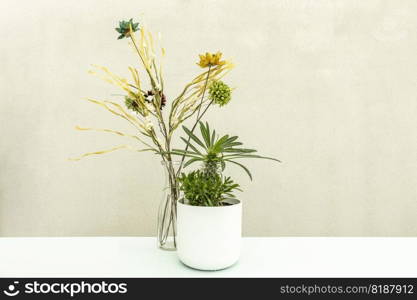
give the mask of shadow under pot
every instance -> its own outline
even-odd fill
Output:
[[[240,256],[241,244],[242,210],[242,205],[240,201],[235,199],[229,199],[227,205],[210,207],[208,206],[192,206],[178,201],[177,210],[177,252],[180,260],[189,267],[201,270],[217,270],[224,269],[231,266],[237,262]]]

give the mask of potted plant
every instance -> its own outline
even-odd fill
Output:
[[[234,164],[243,169],[252,180],[250,170],[237,160],[248,158],[260,158],[280,161],[276,159],[255,154],[257,150],[242,148],[237,136],[224,135],[220,137],[216,136],[215,130],[211,131],[208,123],[199,122],[200,127],[201,139],[183,125],[184,130],[189,139],[181,138],[191,150],[173,150],[172,155],[181,155],[188,158],[186,165],[190,165],[199,161],[201,167],[187,173],[182,173],[179,179],[181,194],[177,208],[177,250],[180,260],[185,264],[193,268],[204,270],[217,270],[226,268],[238,261],[240,253],[242,213],[242,202],[235,197],[234,191],[241,191],[238,184],[233,181],[231,177],[223,175],[228,164]]]
[[[231,178],[223,175],[226,165],[232,164],[240,167],[252,178],[248,169],[237,160],[244,158],[266,158],[254,154],[257,150],[238,148],[241,144],[235,136],[217,136],[215,131],[211,131],[208,124],[203,124],[201,120],[211,106],[217,105],[223,108],[231,99],[232,90],[223,80],[224,76],[235,67],[232,63],[222,59],[222,52],[211,53],[207,52],[199,56],[198,66],[204,70],[186,84],[177,97],[171,97],[165,94],[165,84],[161,59],[166,54],[165,49],[158,46],[158,42],[146,28],[131,20],[121,21],[116,29],[119,35],[118,39],[128,39],[138,57],[139,67],[129,67],[130,79],[114,74],[107,67],[97,66],[90,73],[121,89],[123,93],[119,100],[99,100],[88,97],[86,100],[106,110],[115,116],[128,122],[135,131],[128,133],[113,129],[76,126],[76,130],[105,132],[127,138],[136,144],[124,144],[105,150],[89,152],[70,160],[79,160],[85,157],[104,154],[123,149],[139,152],[149,152],[159,156],[166,174],[166,184],[163,189],[164,195],[159,206],[157,226],[157,241],[160,248],[168,250],[175,250],[177,246],[177,211],[181,214],[182,253],[186,253],[195,242],[186,243],[194,233],[187,233],[188,224],[197,222],[194,218],[200,214],[199,222],[207,228],[207,234],[201,233],[199,238],[202,243],[211,244],[215,237],[208,234],[223,233],[215,239],[223,241],[228,234],[235,243],[228,248],[233,254],[217,262],[200,265],[190,262],[189,265],[204,269],[223,268],[236,258],[241,227],[241,204],[232,194],[240,188]],[[177,129],[182,126],[187,136],[180,138],[185,142],[184,149],[173,149],[172,145]],[[202,167],[198,170],[184,173],[184,168],[196,162],[202,162]],[[193,125],[190,129],[181,125],[186,121],[191,121]],[[198,138],[193,132],[199,126],[202,139]],[[223,230],[212,225],[217,219],[217,224],[224,226]],[[226,225],[226,218],[231,223]]]

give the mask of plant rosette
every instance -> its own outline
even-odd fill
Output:
[[[190,267],[195,269],[211,271],[225,269],[235,264],[240,257],[241,245],[242,209],[242,205],[240,201],[236,199],[228,199],[227,205],[217,206],[196,206],[185,204],[179,199],[177,209],[177,254],[182,263]]]

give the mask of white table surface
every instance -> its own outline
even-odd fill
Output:
[[[241,259],[237,264],[226,270],[211,272],[193,270],[180,263],[175,252],[164,251],[157,249],[155,238],[141,237],[70,237],[68,238],[0,238],[0,277],[417,277],[417,238],[243,238]]]

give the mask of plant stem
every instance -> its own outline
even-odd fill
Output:
[[[197,113],[197,120],[195,124],[193,129],[195,129],[196,124],[197,124],[200,117],[200,114],[203,101],[205,94],[205,93],[207,86],[210,73],[211,69],[211,65],[209,65],[209,70],[208,68],[207,76],[206,78],[204,87],[201,100],[200,99],[200,104]]]
[[[205,81],[205,83],[199,107],[197,113],[197,117],[196,121],[191,130],[192,134],[193,133],[197,125],[202,117],[206,112],[209,107],[213,102],[213,101],[210,102],[205,109],[202,114],[200,114],[205,94],[206,91],[209,78],[211,69],[211,65],[209,65],[209,67]],[[181,160],[180,164],[177,171],[176,176],[177,177],[179,176],[182,169],[185,158],[185,154],[183,154]],[[189,147],[188,143],[189,143],[191,138],[189,135],[187,144],[185,148],[185,152],[187,151]]]

